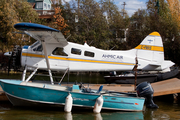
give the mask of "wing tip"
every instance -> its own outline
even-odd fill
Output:
[[[61,32],[58,30],[53,28],[43,25],[35,23],[31,23],[23,22],[22,23],[18,23],[14,25],[14,28],[18,29],[16,30],[27,31],[50,31]]]

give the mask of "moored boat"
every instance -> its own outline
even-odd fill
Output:
[[[110,83],[125,84],[134,84],[135,78],[134,74],[126,74],[124,75],[109,76],[104,76],[104,78],[106,82],[106,83]],[[148,81],[149,83],[156,82],[157,80],[157,75],[151,74],[145,74],[139,75],[138,73],[137,78],[137,84],[142,83],[140,82]]]
[[[142,111],[143,109],[145,99],[142,97],[138,97],[136,93],[123,93],[110,91],[102,90],[92,90],[89,88],[82,88],[80,89],[78,85],[73,85],[72,87],[57,85],[46,84],[40,83],[27,82],[19,80],[0,80],[0,85],[1,83],[2,88],[10,101],[14,106],[18,106],[43,107],[63,107],[65,104],[66,97],[70,94],[71,94],[73,101],[73,107],[94,108],[95,103],[97,98],[101,96],[102,94],[104,100],[103,104],[102,109],[114,110],[131,111]]]
[[[137,75],[137,84],[141,83],[145,81],[149,81],[147,82],[151,83],[163,80],[169,79],[176,76],[179,72],[178,67],[173,67],[168,71],[164,72],[156,71],[140,72]],[[131,72],[125,72],[119,75],[115,75],[117,74],[114,72],[110,72],[110,75],[106,76],[104,76],[105,82],[108,83],[126,84],[134,84],[135,76],[133,72],[133,71]]]

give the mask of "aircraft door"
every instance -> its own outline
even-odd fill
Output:
[[[51,58],[52,64],[51,63],[52,67],[50,68],[54,67],[60,70],[67,70],[65,69],[69,68],[69,63],[67,59],[68,59],[68,54],[66,54],[66,51],[65,53],[64,48],[58,47],[57,48],[56,47],[52,53],[52,57],[51,55],[52,60]]]

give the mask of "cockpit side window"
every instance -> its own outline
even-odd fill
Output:
[[[64,49],[59,47],[55,48],[55,50],[51,53],[54,55],[67,56],[68,56],[64,51]]]
[[[32,45],[31,44],[31,48],[33,48],[41,42],[38,41],[36,42]]]
[[[43,48],[41,43],[39,41],[35,42],[32,46],[31,44],[31,49],[34,51],[42,52]]]
[[[81,55],[81,49],[73,48],[72,47],[71,52],[72,54]]]

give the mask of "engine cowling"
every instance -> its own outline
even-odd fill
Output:
[[[139,97],[145,97],[145,103],[147,108],[158,108],[158,107],[153,101],[153,95],[154,91],[150,83],[146,82],[143,82],[139,84],[136,88],[137,93]]]

